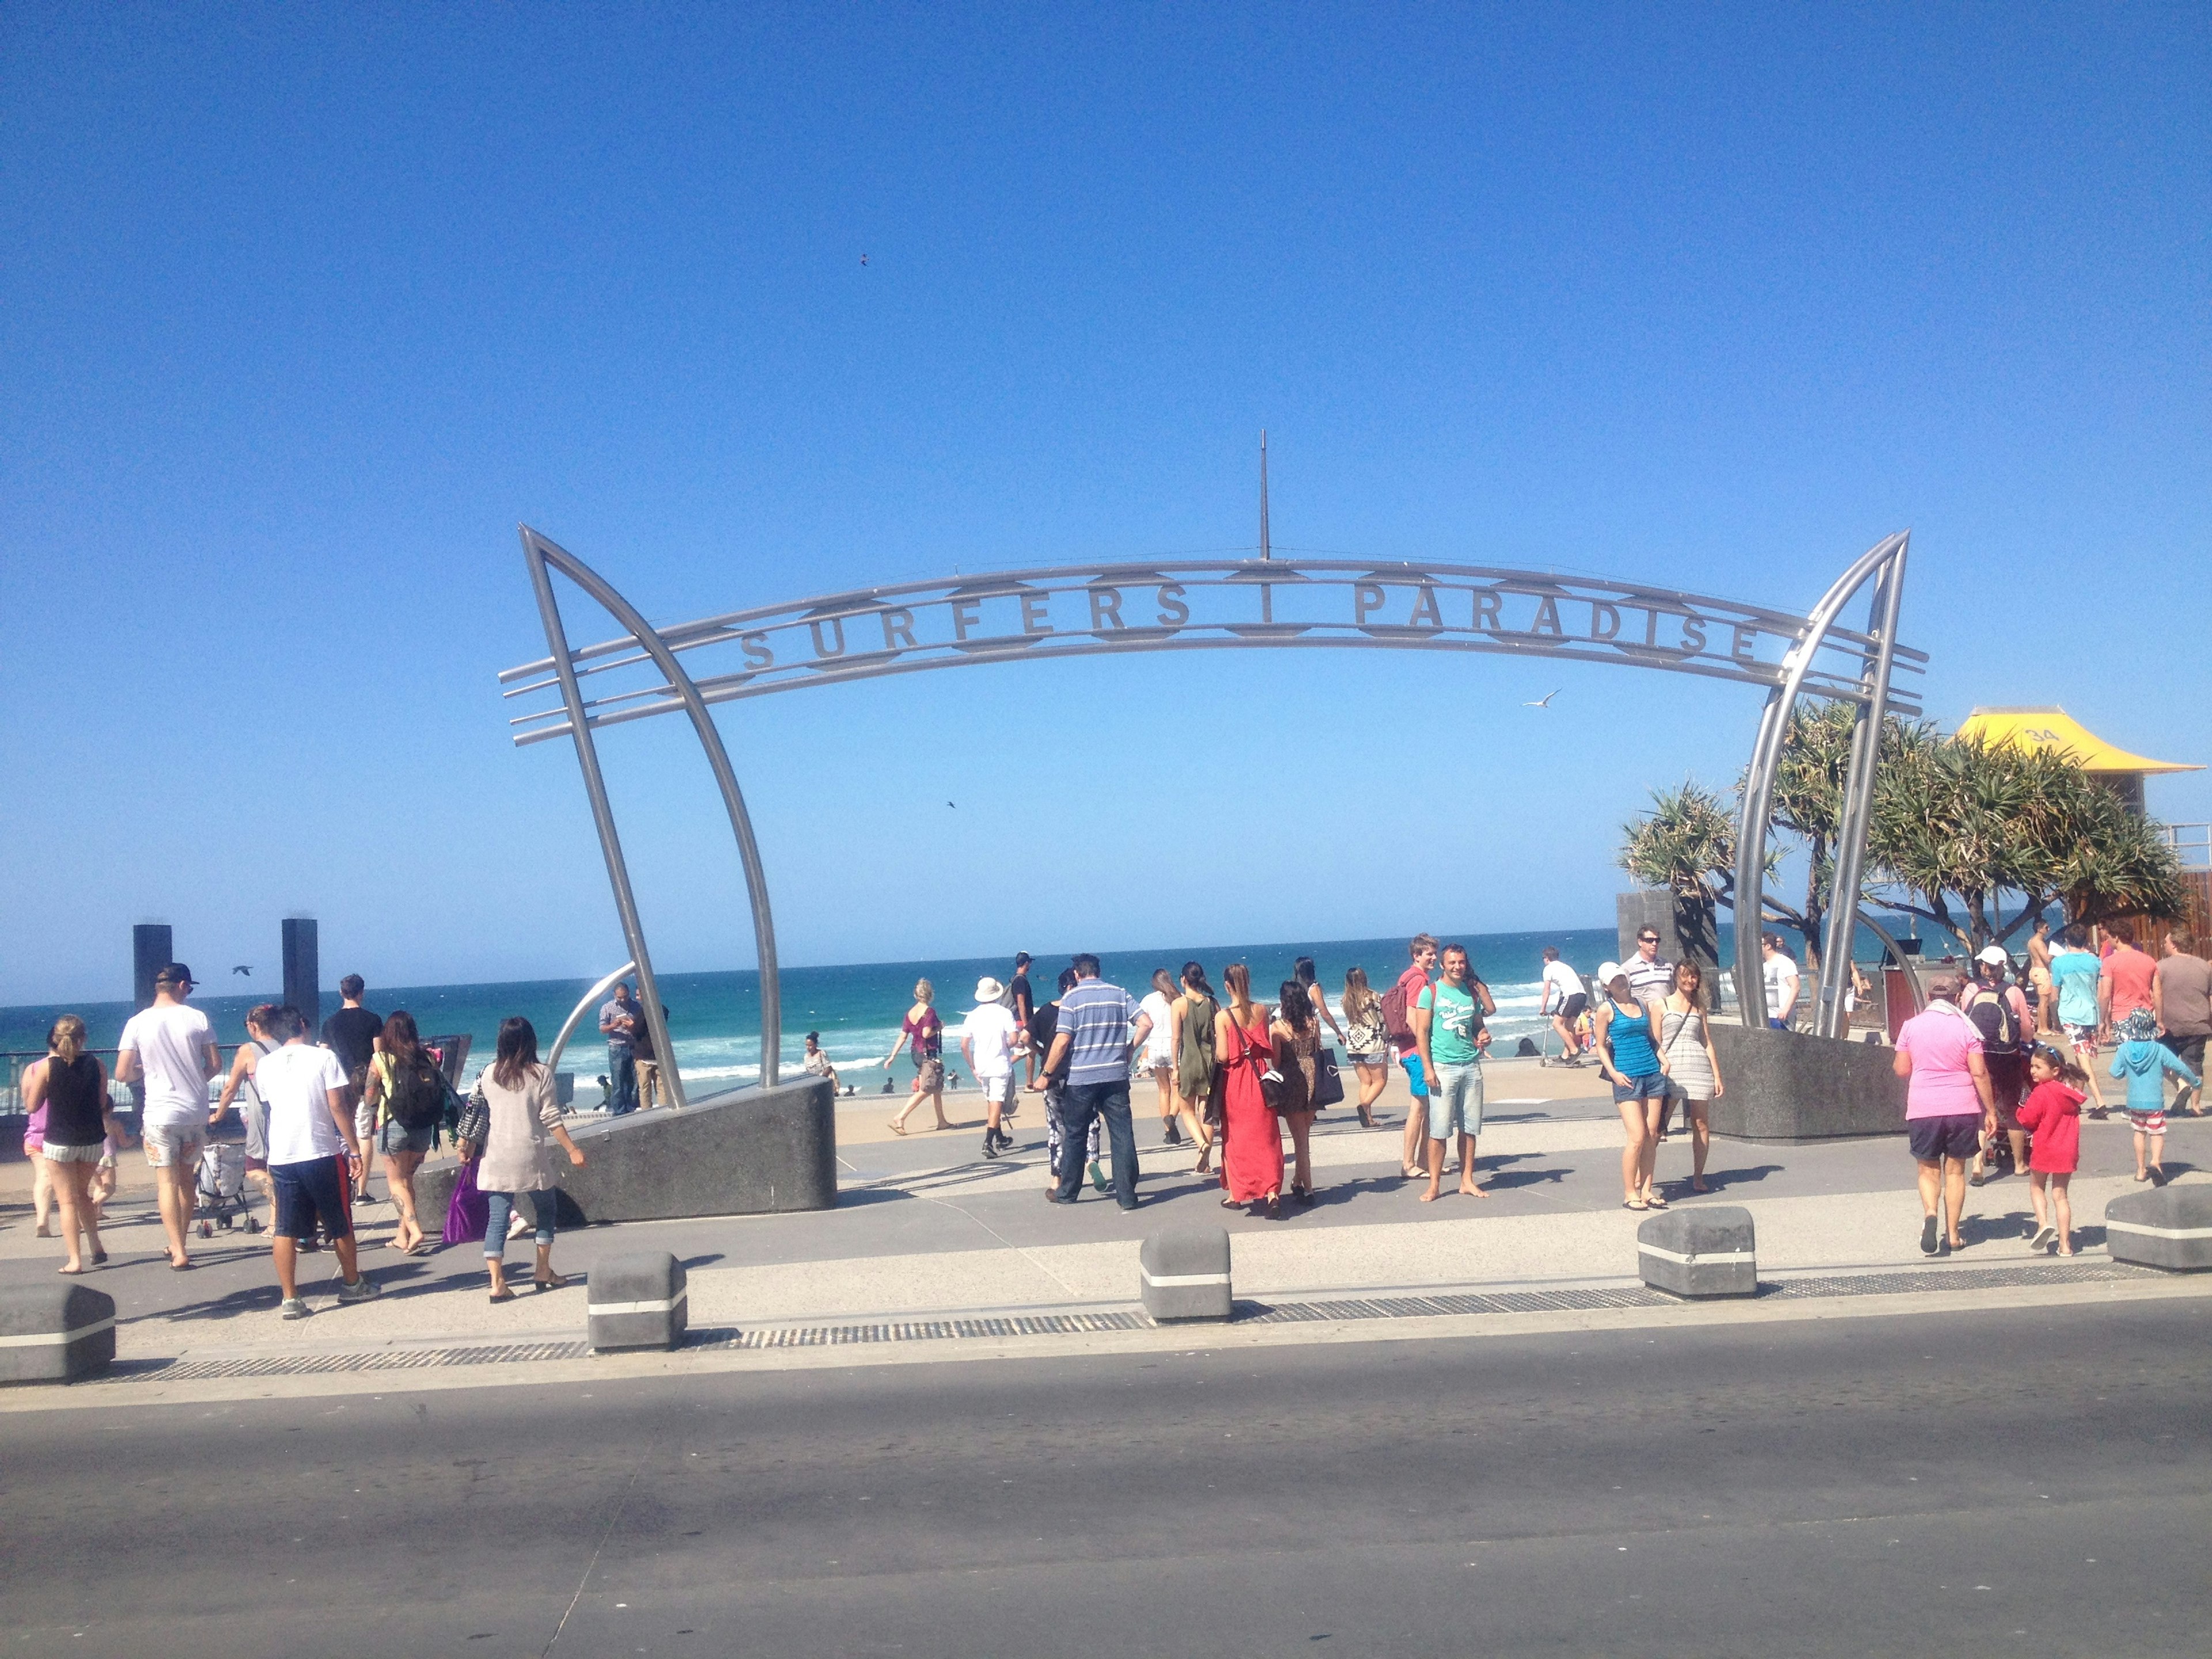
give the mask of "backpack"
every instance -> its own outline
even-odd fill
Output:
[[[2021,1032],[2017,1013],[2004,988],[1978,985],[1966,1007],[1967,1013],[1982,1036],[1985,1051],[2003,1054],[2017,1054]]]
[[[1410,1012],[1407,990],[1401,981],[1383,994],[1381,1000],[1382,1016],[1387,1034],[1393,1042],[1401,1047],[1408,1047],[1416,1043],[1416,1036],[1410,1022]]]
[[[386,1106],[392,1119],[412,1133],[437,1125],[445,1115],[447,1086],[441,1068],[428,1051],[420,1051],[411,1063],[403,1064],[395,1060],[390,1066]]]

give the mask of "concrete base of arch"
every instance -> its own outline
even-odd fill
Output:
[[[1797,1143],[1902,1134],[1905,1128],[1905,1084],[1893,1073],[1893,1050],[1886,1046],[1770,1029],[1753,1029],[1716,1020],[1711,1031],[1725,1091],[1710,1109],[1715,1134],[1753,1142]]]

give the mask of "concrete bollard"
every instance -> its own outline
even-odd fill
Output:
[[[2108,1251],[2114,1260],[2172,1271],[2197,1271],[2212,1268],[2212,1183],[2199,1182],[2129,1194],[2110,1201],[2105,1213]]]
[[[601,1259],[589,1271],[587,1287],[587,1340],[595,1351],[677,1347],[682,1344],[687,1329],[687,1279],[683,1265],[668,1252],[647,1251],[618,1255]]]
[[[1225,1229],[1210,1224],[1164,1227],[1146,1237],[1140,1248],[1140,1296],[1145,1310],[1156,1322],[1200,1320],[1228,1321],[1232,1314],[1230,1237]]]
[[[1686,1298],[1751,1296],[1758,1290],[1753,1220],[1748,1210],[1738,1206],[1699,1206],[1661,1212],[1644,1220],[1638,1230],[1638,1263],[1643,1281],[1652,1287]]]
[[[0,1383],[69,1382],[104,1371],[115,1355],[115,1302],[110,1295],[79,1284],[63,1282],[11,1287],[0,1292]]]

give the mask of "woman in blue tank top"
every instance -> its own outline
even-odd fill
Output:
[[[1603,1074],[1612,1085],[1626,1135],[1622,1163],[1626,1208],[1638,1211],[1667,1206],[1652,1182],[1656,1146],[1663,1120],[1668,1087],[1656,1047],[1659,1014],[1634,1000],[1626,970],[1611,963],[1601,967],[1598,978],[1605,997],[1596,1014],[1597,1052]]]

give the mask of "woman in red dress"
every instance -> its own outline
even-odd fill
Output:
[[[1250,1000],[1249,971],[1243,963],[1233,963],[1223,971],[1228,1001],[1217,1016],[1215,1054],[1220,1064],[1224,1099],[1224,1147],[1220,1168],[1224,1207],[1253,1203],[1272,1217],[1277,1212],[1285,1169],[1279,1124],[1263,1094],[1260,1075],[1273,1061],[1267,1011]]]

